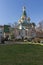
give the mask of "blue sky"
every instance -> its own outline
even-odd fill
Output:
[[[25,6],[26,8],[27,16],[30,16],[31,20],[31,22],[35,22],[36,24],[40,21],[43,20],[43,0],[0,0],[0,25],[12,23],[13,25],[14,22],[18,22],[18,21],[22,15],[22,7]]]

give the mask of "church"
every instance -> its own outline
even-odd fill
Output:
[[[23,37],[23,39],[33,37],[35,36],[35,26],[33,25],[32,24],[30,21],[31,20],[30,17],[27,17],[26,9],[25,5],[23,8],[23,12],[21,17],[18,22],[18,24],[14,29],[14,35],[16,39],[20,39],[18,38],[22,39]]]

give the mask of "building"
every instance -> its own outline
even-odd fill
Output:
[[[34,37],[35,36],[35,32],[34,31],[35,31],[35,29],[31,23],[30,21],[30,17],[27,17],[27,13],[26,13],[26,7],[23,7],[23,12],[22,15],[19,21],[18,21],[18,25],[15,27],[15,30],[14,30],[15,32],[14,32],[15,33],[15,36],[16,38],[22,38],[23,37],[23,38],[28,38],[32,36]],[[33,31],[33,33],[31,33]],[[33,30],[34,29],[34,30]],[[33,35],[34,35],[34,36]]]
[[[1,44],[1,39],[4,35],[4,26],[0,25],[0,42]]]
[[[4,37],[9,36],[10,38],[10,27],[11,29],[10,25],[4,25]]]

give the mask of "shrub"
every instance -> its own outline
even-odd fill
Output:
[[[40,39],[39,38],[35,38],[34,40],[33,38],[33,42],[38,43],[36,42],[40,43]]]

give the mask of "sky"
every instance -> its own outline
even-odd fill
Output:
[[[9,24],[14,24],[14,22],[19,22],[17,21],[21,18],[22,14],[22,7],[25,6],[26,8],[26,10],[27,16],[31,18],[31,22],[35,22],[37,25],[39,21],[43,20],[43,0],[0,0],[0,25]]]

